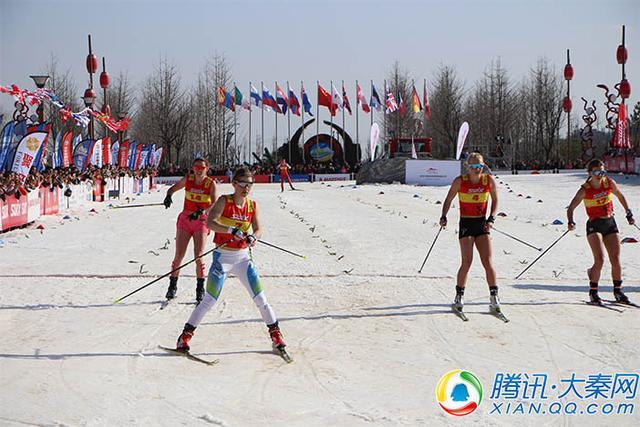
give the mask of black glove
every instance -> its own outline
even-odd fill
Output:
[[[633,219],[633,213],[630,209],[626,211],[626,218],[628,221],[632,219]]]
[[[189,215],[189,219],[192,220],[199,220],[204,211],[202,208],[198,208],[195,212],[193,212]]]
[[[245,239],[246,244],[250,247],[254,247],[257,241],[257,239],[252,235],[248,235]]]
[[[244,233],[240,228],[236,227],[230,227],[229,232],[233,237],[232,241],[233,240],[240,241],[244,239],[245,238],[245,234]]]
[[[167,210],[171,205],[172,203],[172,199],[170,194],[167,194],[163,202],[164,205]]]
[[[446,216],[442,216],[440,219],[440,225],[444,227],[445,226],[446,226],[448,221],[447,220]]]
[[[64,196],[67,197],[71,197],[72,193],[72,192],[71,188],[68,187],[64,192]]]
[[[491,215],[486,219],[487,220],[485,221],[493,224],[495,221],[495,217],[492,215]]]

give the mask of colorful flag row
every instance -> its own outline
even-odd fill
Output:
[[[224,86],[218,87],[218,103],[234,112],[237,106],[250,111],[252,106],[265,109],[270,109],[276,113],[286,114],[289,109],[294,115],[301,116],[301,104],[293,89],[288,89],[288,94],[276,83],[276,94],[275,99],[267,87],[262,87],[261,93],[250,83],[250,98],[246,100],[237,85],[231,90],[227,90]],[[403,99],[401,93],[397,92],[397,101],[392,90],[385,83],[384,88],[385,99],[383,104],[373,81],[371,83],[371,95],[368,103],[358,82],[356,86],[357,105],[366,113],[370,113],[372,108],[381,112],[383,108],[386,115],[397,111],[403,116],[409,109]],[[331,83],[330,93],[318,83],[317,88],[317,99],[318,105],[328,108],[332,116],[335,116],[337,111],[344,109],[351,115],[352,108],[343,83],[341,92]],[[416,113],[423,112],[428,119],[431,114],[431,109],[428,92],[425,84],[423,91],[422,102],[414,84],[412,89],[411,100],[411,112]],[[303,110],[313,117],[311,103],[302,84],[300,94]]]

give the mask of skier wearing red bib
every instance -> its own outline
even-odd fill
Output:
[[[193,173],[186,176],[168,189],[164,202],[165,207],[169,208],[172,203],[172,196],[176,191],[185,188],[185,196],[183,208],[177,219],[176,242],[175,254],[172,264],[172,271],[181,265],[189,243],[192,238],[194,243],[194,256],[198,257],[202,254],[206,243],[206,238],[209,233],[206,223],[208,210],[217,198],[217,188],[214,180],[207,176],[208,165],[204,159],[196,158],[193,163]],[[196,301],[200,302],[204,295],[205,262],[199,257],[196,262],[196,273],[197,277],[196,292]],[[170,283],[166,295],[167,300],[175,298],[177,291],[177,283],[180,269],[170,276]]]
[[[619,189],[615,181],[607,175],[602,161],[595,159],[590,161],[587,168],[589,175],[588,179],[579,189],[567,209],[568,229],[575,230],[575,223],[573,217],[573,211],[583,201],[588,218],[586,229],[587,238],[594,260],[593,264],[587,271],[590,288],[589,292],[591,304],[603,304],[598,294],[598,286],[604,259],[604,249],[607,253],[611,264],[614,297],[617,302],[629,305],[630,301],[622,291],[622,268],[620,262],[620,244],[617,225],[613,215],[613,204],[612,195],[616,195],[626,212],[626,219],[630,225],[636,224],[626,199]]]
[[[255,245],[262,233],[256,202],[247,197],[254,182],[252,172],[246,168],[240,168],[234,174],[232,181],[234,193],[220,197],[212,208],[207,221],[208,227],[215,232],[214,242],[218,248],[213,253],[213,260],[208,276],[205,296],[202,302],[194,309],[177,341],[177,350],[189,351],[189,343],[197,327],[205,315],[215,304],[220,296],[224,282],[228,275],[235,275],[242,283],[252,298],[267,326],[274,348],[284,350],[285,345],[274,311],[268,302],[256,268],[252,260],[249,249]]]
[[[293,187],[291,179],[289,175],[289,169],[291,169],[291,166],[286,163],[285,159],[281,159],[280,163],[278,167],[280,171],[280,176],[281,192],[285,191],[284,190],[284,181],[287,180],[291,188],[291,190],[295,190],[295,188]]]
[[[458,177],[454,180],[443,204],[440,225],[445,228],[447,224],[446,216],[453,200],[458,195],[460,207],[459,240],[461,252],[461,265],[457,273],[456,294],[452,308],[461,312],[464,304],[463,299],[467,276],[473,260],[473,250],[474,244],[478,252],[485,271],[490,293],[490,309],[497,313],[501,312],[498,297],[498,287],[496,283],[496,273],[492,263],[492,246],[490,236],[490,231],[493,225],[498,205],[497,189],[495,181],[491,175],[482,173],[485,166],[482,155],[478,153],[472,153],[468,156],[467,163],[468,173]],[[489,197],[491,200],[490,215],[485,219],[488,208]]]

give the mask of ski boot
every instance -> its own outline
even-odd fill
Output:
[[[186,322],[183,330],[181,334],[177,340],[176,349],[179,351],[188,352],[190,349],[189,343],[194,334],[195,327]]]
[[[204,278],[197,278],[196,297],[196,301],[198,305],[202,300],[204,296]]]
[[[463,294],[456,294],[453,304],[452,308],[458,311],[462,311],[464,306]]]
[[[624,294],[620,288],[614,288],[614,294],[615,300],[617,303],[626,304],[630,305],[630,301],[628,297]]]
[[[593,304],[600,305],[602,304],[602,300],[599,295],[597,289],[590,289],[589,292],[590,303]]]
[[[273,344],[274,349],[282,350],[287,346],[284,340],[281,332],[277,322],[273,324],[268,326],[269,333]]]
[[[176,297],[177,289],[177,285],[178,277],[176,277],[170,276],[170,284],[165,297],[169,300],[173,299]]]
[[[498,313],[502,312],[501,311],[500,304],[498,296],[498,288],[496,287],[494,288],[490,288],[490,302],[489,307],[491,312]]]

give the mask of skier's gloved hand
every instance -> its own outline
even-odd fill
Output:
[[[447,225],[447,220],[446,216],[442,216],[440,219],[439,224],[442,227],[446,227]]]
[[[257,241],[257,239],[252,235],[247,235],[245,239],[245,241],[248,247],[253,247],[256,245]]]
[[[198,208],[196,211],[189,214],[189,219],[192,220],[199,220],[202,215],[204,212],[205,211],[201,208]]]
[[[571,231],[575,230],[576,223],[574,221],[570,220],[567,224],[568,226],[568,230]]]
[[[167,194],[163,202],[164,205],[167,210],[171,205],[172,203],[172,198],[170,194]]]
[[[635,220],[633,217],[633,213],[629,208],[626,212],[626,218],[628,222],[630,225],[634,225],[635,224]]]
[[[229,227],[228,232],[228,233],[232,235],[234,241],[241,241],[245,239],[245,234],[242,230],[237,227]]]

